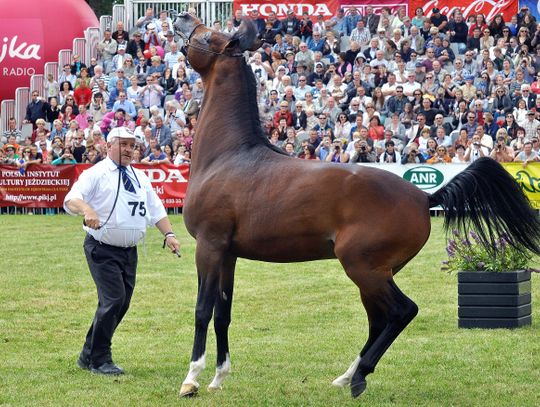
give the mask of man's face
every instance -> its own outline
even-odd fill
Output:
[[[107,142],[108,152],[108,156],[113,160],[118,161],[118,157],[120,157],[120,165],[126,166],[131,163],[136,143],[134,139],[128,139],[116,138],[111,142]]]

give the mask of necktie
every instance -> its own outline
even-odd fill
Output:
[[[127,172],[127,168],[124,166],[118,166],[119,171],[121,172],[122,180],[125,190],[130,191],[128,192],[136,193],[135,188]]]

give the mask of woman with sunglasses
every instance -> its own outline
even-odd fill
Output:
[[[513,106],[511,98],[506,94],[506,89],[501,86],[496,89],[492,104],[492,109],[496,116],[510,115],[512,114]]]
[[[436,148],[434,156],[425,161],[429,164],[450,163],[452,162],[452,158],[449,155],[446,147],[440,145]]]
[[[60,91],[58,96],[59,98],[59,104],[64,105],[67,98],[73,95],[73,88],[70,81],[65,81],[60,84]]]
[[[521,26],[516,37],[519,46],[523,45],[524,44],[528,46],[530,49],[531,43],[531,39],[529,33],[529,29],[525,26]]]
[[[491,35],[491,33],[490,29],[486,27],[482,31],[482,35],[480,38],[480,49],[488,49],[494,45],[494,39]]]

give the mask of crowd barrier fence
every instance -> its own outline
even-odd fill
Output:
[[[73,184],[84,170],[88,169],[90,165],[78,164],[57,166],[45,165],[31,165],[24,173],[12,166],[6,166],[0,165],[0,207],[3,214],[26,213],[30,210],[36,213],[51,213],[50,209],[60,210],[64,199]],[[444,164],[436,165],[414,164],[374,164],[362,163],[361,165],[374,167],[391,172],[415,185],[427,193],[433,193],[466,168],[469,164]],[[187,189],[189,177],[189,165],[159,165],[153,166],[141,165],[135,166],[144,171],[151,181],[154,189],[162,200],[165,207],[178,210],[182,208]],[[536,209],[540,209],[540,163],[532,163],[524,167],[522,163],[503,163],[504,168],[511,174],[531,201],[531,205]]]

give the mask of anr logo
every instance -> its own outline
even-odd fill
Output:
[[[444,180],[444,176],[441,172],[434,168],[430,167],[416,167],[409,170],[404,173],[403,178],[423,190],[434,188],[442,184]]]

